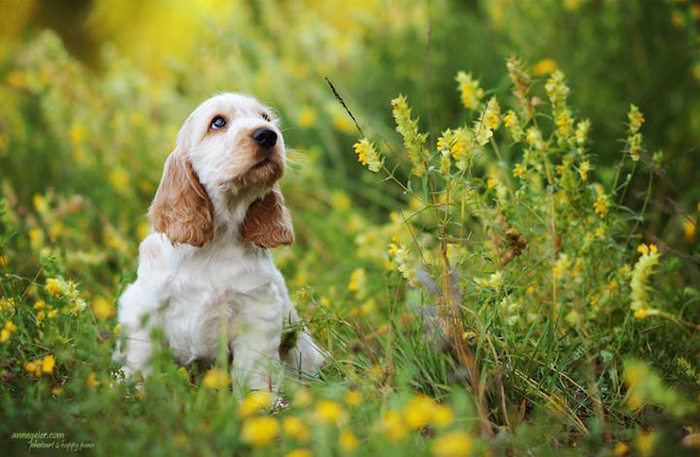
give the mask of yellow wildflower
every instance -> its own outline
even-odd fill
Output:
[[[290,451],[286,455],[285,453],[285,457],[312,457],[313,455],[311,451],[307,449],[298,449]]]
[[[523,134],[522,125],[521,127],[520,121],[517,115],[513,110],[509,110],[504,117],[503,121],[511,136],[514,142],[518,142],[522,140]]]
[[[620,443],[617,443],[613,451],[614,456],[617,457],[622,457],[626,455],[629,451],[629,446],[627,443],[623,442],[618,442]]]
[[[648,290],[646,282],[649,277],[653,272],[653,268],[658,265],[660,255],[655,244],[648,245],[643,244],[638,247],[638,251],[642,254],[633,269],[630,282],[631,291],[630,296],[632,300],[631,305],[632,310],[638,310],[645,307],[648,302],[647,294]],[[646,317],[646,313],[644,315],[638,318]]]
[[[399,441],[405,437],[408,430],[401,417],[398,412],[391,410],[383,414],[380,423],[380,427],[383,431],[385,438],[391,442],[395,442]]]
[[[438,457],[461,457],[469,455],[471,453],[473,446],[473,437],[462,431],[452,431],[436,438],[431,447],[433,454]]]
[[[230,384],[229,374],[220,368],[216,367],[209,370],[205,375],[202,382],[203,386],[208,388],[215,389],[226,389]]]
[[[37,377],[41,377],[42,373],[42,362],[38,360],[34,361],[24,363],[24,366],[25,370],[33,374]]]
[[[265,391],[254,391],[250,393],[240,402],[238,411],[239,417],[247,417],[252,415],[259,411],[267,408],[271,405],[272,399],[272,393]],[[228,385],[228,379],[226,379],[226,385]]]
[[[317,117],[317,113],[315,109],[309,106],[306,106],[302,108],[297,117],[297,122],[299,126],[303,128],[307,128],[314,124]]]
[[[579,174],[583,182],[586,182],[588,173],[590,170],[590,164],[588,160],[582,162],[579,168]]]
[[[606,216],[608,209],[608,200],[606,194],[600,194],[597,199],[594,203],[594,209],[595,213],[599,215],[602,218]]]
[[[557,69],[557,65],[555,61],[548,58],[546,58],[539,61],[533,66],[532,71],[533,75],[538,76],[542,76],[551,73]]]
[[[86,385],[91,388],[95,388],[98,384],[97,377],[96,379],[96,375],[94,372],[90,372],[86,381]]]
[[[630,110],[628,114],[629,128],[632,133],[636,133],[641,127],[645,120],[643,115],[640,111],[638,107],[633,104],[630,105]]]
[[[655,447],[658,436],[656,432],[651,431],[640,433],[635,440],[635,444],[641,456],[645,456],[644,457],[652,455]]]
[[[7,320],[5,324],[3,329],[1,330],[0,331],[0,342],[4,342],[8,341],[14,331],[16,331],[17,327],[11,320]]]
[[[359,445],[359,440],[351,430],[345,429],[340,432],[339,437],[339,446],[342,452],[350,452],[356,449]]]
[[[311,404],[313,400],[312,394],[306,389],[302,389],[296,390],[293,401],[294,406],[303,407],[307,406]]]
[[[447,427],[451,425],[454,419],[454,413],[451,407],[447,405],[437,404],[433,407],[431,423],[437,427],[443,428]]]
[[[370,171],[376,172],[380,171],[382,164],[381,158],[374,145],[365,138],[362,138],[360,141],[354,144],[353,148],[358,157],[359,160],[362,164],[367,166]]]
[[[6,255],[2,255],[1,257],[0,255],[0,266],[3,267],[7,266],[8,264],[8,258]]]
[[[308,441],[310,438],[310,433],[307,427],[303,421],[297,417],[293,416],[287,416],[283,418],[282,427],[284,435],[291,438],[304,442]]]
[[[241,440],[257,448],[264,447],[273,441],[279,433],[279,424],[276,419],[268,416],[264,416],[260,417],[253,417],[246,420],[243,424],[241,431]]]
[[[565,138],[569,136],[574,121],[569,109],[563,108],[555,118],[555,123],[557,127],[557,136],[561,138]]]
[[[46,290],[51,296],[56,297],[60,295],[65,292],[65,286],[64,282],[59,279],[55,278],[49,278],[46,282]]]
[[[561,253],[554,265],[552,271],[554,278],[560,278],[564,277],[567,273],[572,264],[570,257],[566,254]]]
[[[125,194],[130,187],[130,180],[128,172],[124,168],[120,166],[116,166],[109,172],[108,179],[117,193]]]
[[[694,238],[696,231],[696,225],[695,221],[691,220],[692,219],[684,218],[683,224],[684,240],[688,243],[692,242]]]
[[[429,159],[429,153],[425,148],[425,143],[428,133],[419,133],[418,126],[418,119],[411,118],[411,110],[405,96],[401,95],[391,101],[392,107],[392,113],[396,123],[396,130],[402,137],[411,162],[413,166],[412,173],[417,176],[423,176],[426,171],[426,164]]]
[[[315,411],[315,415],[320,422],[325,423],[332,423],[339,424],[345,420],[345,413],[342,407],[337,403],[327,400],[321,400],[316,406]]]
[[[86,139],[87,135],[87,129],[85,125],[76,123],[70,127],[69,134],[70,142],[74,145],[81,143]]]
[[[42,372],[45,373],[52,373],[54,369],[55,365],[55,357],[52,355],[47,355],[43,358],[42,363]]]
[[[455,78],[458,83],[458,88],[463,105],[468,109],[474,109],[478,107],[480,100],[484,96],[484,91],[480,88],[479,81],[472,78],[472,73],[468,74],[460,70]]]
[[[433,401],[429,398],[423,395],[418,395],[413,397],[403,410],[403,416],[406,423],[411,429],[419,429],[427,426],[431,418],[433,409]]]
[[[345,401],[348,406],[355,407],[359,406],[362,402],[363,399],[362,394],[358,389],[352,389],[345,394]]]
[[[513,172],[513,176],[517,178],[524,176],[527,170],[526,167],[519,163],[515,165]]]
[[[115,315],[115,306],[103,297],[99,297],[94,300],[93,305],[93,311],[99,319],[109,319]]]
[[[575,138],[577,146],[584,146],[586,142],[588,137],[588,133],[590,129],[590,121],[587,119],[577,123],[575,134]]]

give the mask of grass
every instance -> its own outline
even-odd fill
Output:
[[[639,232],[666,164],[662,155],[646,151],[644,114],[632,106],[620,125],[616,166],[600,166],[595,151],[614,147],[590,142],[596,126],[568,102],[568,78],[556,70],[536,80],[515,57],[503,64],[509,77],[493,89],[482,90],[479,77],[458,75],[451,103],[461,105],[459,116],[435,115],[428,130],[427,114],[413,107],[413,93],[387,101],[384,114],[370,115],[342,87],[289,90],[269,97],[285,120],[285,141],[292,145],[290,171],[281,184],[295,221],[297,244],[274,252],[297,306],[316,339],[333,354],[319,379],[285,379],[282,394],[289,406],[275,408],[264,394],[230,390],[225,357],[211,365],[177,366],[162,343],[153,359],[154,373],[146,382],[120,381],[111,354],[120,334],[115,319],[115,298],[135,276],[137,244],[149,227],[144,215],[180,121],[202,94],[186,75],[172,79],[147,76],[116,57],[102,75],[93,75],[66,52],[57,36],[47,33],[17,46],[0,73],[0,165],[3,171],[0,192],[0,440],[9,453],[28,454],[43,446],[82,446],[98,455],[181,454],[328,455],[653,455],[663,452],[692,455],[696,451],[681,444],[697,435],[700,340],[697,335],[700,312],[694,258]],[[211,68],[205,86],[221,88],[228,68],[213,51],[200,57]],[[242,89],[274,88],[269,77],[241,64]],[[626,194],[638,191],[643,181],[643,203],[636,209],[627,206]],[[305,79],[281,71],[279,85],[291,88]],[[21,432],[60,433],[61,437],[29,439]],[[299,118],[299,105],[317,112]],[[356,141],[357,161],[347,140]]]

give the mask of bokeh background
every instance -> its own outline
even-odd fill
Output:
[[[0,0],[0,236],[0,314],[7,341],[0,342],[0,404],[7,415],[0,436],[38,424],[70,430],[74,437],[98,441],[101,453],[163,453],[177,450],[211,455],[237,448],[240,421],[226,422],[239,403],[201,388],[201,375],[165,365],[164,371],[183,382],[156,376],[144,395],[112,389],[110,353],[117,335],[115,298],[135,276],[139,242],[150,230],[145,214],[180,125],[194,107],[217,91],[251,92],[279,113],[291,163],[281,185],[294,219],[297,243],[274,253],[296,303],[315,334],[338,359],[327,371],[328,386],[313,387],[318,397],[339,400],[352,387],[364,386],[368,407],[352,419],[371,456],[383,447],[371,448],[374,419],[393,434],[383,403],[414,405],[406,392],[423,392],[451,404],[475,437],[479,433],[473,404],[458,395],[471,378],[419,343],[424,330],[412,326],[409,314],[433,299],[425,287],[407,287],[387,251],[407,212],[415,212],[416,243],[434,249],[436,224],[424,214],[419,191],[408,193],[360,164],[352,146],[362,136],[326,82],[330,81],[354,115],[365,136],[375,141],[399,182],[410,182],[409,160],[393,120],[391,99],[406,94],[432,153],[444,128],[470,124],[478,115],[461,105],[456,74],[466,71],[504,106],[514,100],[505,60],[516,55],[534,77],[532,104],[549,105],[543,84],[557,69],[565,73],[574,117],[592,121],[585,153],[593,168],[571,195],[572,206],[557,209],[570,221],[569,246],[550,240],[548,228],[512,202],[500,207],[529,240],[528,252],[509,266],[505,287],[490,249],[500,241],[480,215],[463,217],[460,229],[476,236],[457,252],[469,306],[495,316],[490,332],[498,335],[494,361],[482,340],[465,331],[464,340],[480,349],[483,374],[500,392],[487,392],[495,421],[511,434],[500,437],[515,454],[538,445],[552,454],[575,442],[606,453],[638,436],[640,454],[651,450],[649,427],[668,427],[667,442],[676,446],[684,434],[697,433],[697,415],[683,421],[691,407],[661,388],[661,381],[645,365],[632,365],[650,392],[663,392],[662,406],[682,404],[671,417],[629,407],[622,366],[629,356],[650,360],[667,381],[696,397],[699,381],[697,325],[698,312],[700,187],[700,2],[688,0],[323,0],[171,0]],[[639,255],[634,249],[637,242],[656,243],[665,254],[658,289],[668,319],[659,325],[629,312],[628,282]],[[573,303],[591,304],[556,333],[539,312],[550,301],[552,270],[567,249],[587,262],[585,284],[559,300],[568,312]],[[469,171],[490,204],[496,201],[486,177],[508,181],[521,152],[508,148],[504,129],[498,134],[504,157],[480,154]],[[636,163],[625,152],[631,102],[644,113],[643,148]],[[321,426],[313,438],[315,449],[346,449]],[[597,189],[607,189],[614,218],[592,208]],[[49,328],[50,306],[87,310],[76,321],[69,312]],[[540,185],[531,201],[536,210],[547,209],[548,191]],[[394,453],[428,449],[424,441],[404,442]],[[615,427],[588,421],[602,411]],[[504,290],[525,303],[520,309],[501,296]],[[55,365],[30,365],[55,354]],[[174,440],[151,440],[163,431]],[[416,441],[433,438],[422,428]],[[584,229],[598,241],[585,244]],[[105,420],[119,427],[113,438]],[[565,417],[553,432],[552,417]]]

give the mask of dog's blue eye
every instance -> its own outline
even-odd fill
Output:
[[[226,125],[226,120],[221,116],[216,116],[212,121],[210,125],[210,128],[214,130],[220,129]]]

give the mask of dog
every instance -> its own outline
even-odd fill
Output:
[[[270,248],[293,243],[294,237],[292,223],[278,183],[284,172],[286,156],[283,136],[271,111],[252,96],[225,92],[206,100],[189,115],[178,134],[175,148],[166,160],[161,180],[149,211],[152,226],[149,235],[140,243],[137,279],[125,289],[118,302],[118,318],[124,338],[115,353],[127,377],[137,371],[148,377],[152,369],[149,362],[153,351],[151,333],[154,328],[162,328],[164,338],[180,364],[186,365],[196,360],[215,360],[219,352],[219,341],[224,337],[232,358],[232,386],[246,386],[252,389],[271,389],[283,363],[300,373],[316,376],[327,354],[312,338],[304,327],[289,297],[283,276],[273,263]],[[298,327],[288,348],[280,348],[284,326]]]

